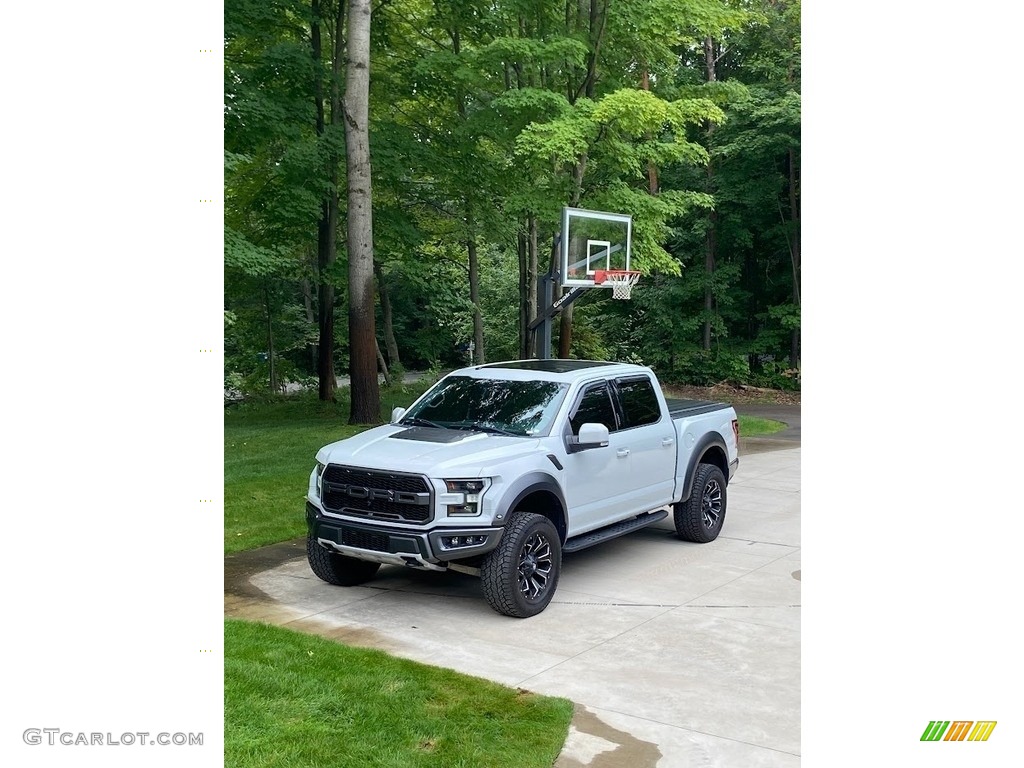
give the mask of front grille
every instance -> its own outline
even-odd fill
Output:
[[[433,518],[432,488],[424,476],[374,471],[329,464],[322,477],[322,504],[328,511],[357,516],[388,520],[424,523]]]
[[[388,551],[389,538],[387,535],[347,528],[343,528],[341,535],[341,543],[344,545],[372,551],[384,552]]]

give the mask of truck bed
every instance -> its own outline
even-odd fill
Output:
[[[670,415],[672,419],[702,414],[729,407],[727,404],[713,401],[695,400],[672,398],[666,398],[666,402]]]

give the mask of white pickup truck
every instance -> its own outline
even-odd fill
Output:
[[[738,465],[739,428],[735,411],[728,404],[666,399],[651,369],[637,365],[561,359],[494,363],[457,370],[444,377],[406,410],[396,407],[390,423],[319,449],[309,481],[306,504],[308,561],[314,574],[331,584],[349,586],[369,581],[383,563],[432,570],[450,569],[479,574],[490,607],[507,616],[526,617],[541,613],[555,595],[563,556],[665,519],[672,509],[677,536],[691,542],[710,542],[720,534],[726,513],[727,485]]]

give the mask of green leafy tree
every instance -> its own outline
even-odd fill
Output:
[[[312,129],[314,117],[312,99],[308,98],[311,75],[306,8],[295,2],[254,3],[247,0],[230,0],[225,6],[225,302],[234,321],[226,328],[227,364],[251,383],[262,370],[270,390],[277,390],[286,375],[298,375],[307,364],[309,337],[306,327],[295,327],[295,318],[303,325],[311,308],[310,279],[314,273],[314,241],[310,236],[309,221],[315,221],[320,200],[317,143]],[[283,352],[290,360],[278,358]]]
[[[669,378],[709,381],[729,377],[771,382],[799,363],[800,80],[798,2],[717,0],[391,0],[375,5],[367,39],[370,70],[348,66],[356,20],[349,0],[228,0],[225,7],[225,240],[226,334],[230,365],[248,380],[278,389],[284,380],[317,375],[321,397],[332,397],[335,364],[348,363],[367,411],[351,418],[371,418],[377,369],[463,364],[471,342],[476,361],[530,354],[527,327],[537,314],[537,279],[554,265],[554,244],[563,205],[632,213],[634,265],[646,274],[631,303],[611,301],[605,291],[589,291],[559,322],[559,354],[643,359]],[[352,75],[371,73],[365,119],[345,120]],[[350,153],[363,128],[372,142],[353,167]]]

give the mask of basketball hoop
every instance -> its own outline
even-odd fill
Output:
[[[595,270],[594,277],[595,285],[609,285],[612,289],[612,299],[630,299],[632,287],[637,284],[641,273],[633,270]]]

